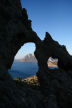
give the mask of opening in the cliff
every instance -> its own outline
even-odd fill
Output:
[[[48,67],[49,69],[53,69],[58,68],[58,64],[57,66],[58,62],[58,59],[56,57],[55,59],[51,57],[49,57],[48,62],[47,61]]]
[[[36,73],[38,70],[37,60],[36,59],[34,55],[35,48],[35,44],[33,43],[27,43],[23,45],[17,53],[14,59],[13,66],[12,64],[11,70],[9,70],[10,73],[13,79],[19,78],[24,79],[28,77],[36,75]]]

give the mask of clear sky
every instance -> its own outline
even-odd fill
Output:
[[[32,26],[33,30],[35,30],[39,37],[43,40],[45,36],[45,33],[46,31],[50,33],[54,40],[56,40],[61,44],[62,44],[66,45],[67,49],[71,55],[72,53],[72,0],[21,0],[22,7],[27,9],[28,15],[30,20],[31,18],[32,22]],[[16,58],[21,58],[28,53],[33,53],[35,49],[35,45],[33,44],[27,44],[21,48],[16,56]]]

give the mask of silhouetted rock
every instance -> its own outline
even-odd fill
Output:
[[[22,9],[21,5],[20,0],[1,0],[0,3],[0,108],[43,108],[71,108],[72,106],[72,56],[70,56],[64,45],[60,45],[58,42],[53,40],[49,33],[46,32],[46,35],[44,40],[43,41],[37,36],[36,32],[33,31],[31,27],[31,20],[28,19],[28,17],[26,9]],[[37,74],[40,85],[40,90],[35,90],[26,85],[21,82],[22,83],[17,83],[13,81],[8,72],[8,69],[10,69],[14,60],[14,58],[16,54],[21,47],[23,45],[28,42],[32,42],[35,43],[36,47],[35,55],[37,59],[38,63],[39,69]],[[50,70],[48,67],[47,62],[49,58],[50,57],[56,58],[58,59],[58,63],[59,69]]]
[[[60,45],[57,41],[54,41],[51,37],[49,33],[46,33],[46,36],[43,42],[44,45],[48,47],[47,49],[50,49],[45,52],[49,55],[46,56],[50,55],[49,56],[51,55],[53,58],[57,58],[58,60],[58,67],[66,71],[71,70],[72,70],[72,55],[71,57],[67,50],[65,46],[64,45]],[[49,50],[49,54],[48,52]]]
[[[27,15],[25,9],[22,9],[21,5],[20,0],[1,0],[0,3],[0,108],[37,108],[34,106],[36,106],[42,98],[41,96],[42,96],[40,92],[35,90],[33,90],[29,87],[27,87],[23,85],[22,86],[13,81],[8,72],[8,69],[12,67],[11,66],[14,60],[14,57],[19,49],[20,49],[23,44],[27,42],[35,42],[39,40],[39,39],[36,34],[36,33],[32,31],[31,26],[31,21],[29,20]],[[24,14],[22,13],[25,12]]]
[[[61,107],[61,108],[72,107],[72,94],[71,95],[72,91],[71,89],[72,87],[72,75],[71,71],[72,73],[71,65],[72,61],[71,60],[72,58],[67,51],[65,47],[61,45],[56,41],[53,40],[49,33],[46,33],[46,37],[45,38],[39,46],[37,46],[37,48],[35,52],[35,55],[38,61],[39,70],[37,74],[39,82],[40,82],[40,85],[42,93],[47,97],[51,97],[49,98],[48,98],[48,102],[51,102],[47,104],[50,106],[48,108],[53,104],[52,108],[54,106],[56,108]],[[60,68],[56,69],[52,69],[52,70],[48,68],[47,63],[47,62],[49,58],[50,57],[57,58],[58,60],[58,67]],[[54,100],[54,101],[51,100],[55,99]],[[70,101],[69,99],[70,97]],[[69,106],[70,105],[71,105],[70,107]]]

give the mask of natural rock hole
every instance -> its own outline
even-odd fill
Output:
[[[47,61],[48,67],[49,69],[53,69],[58,68],[58,59],[56,58],[49,57],[48,62]]]
[[[12,66],[10,71],[9,69],[9,72],[11,75],[13,79],[20,78],[22,79],[23,77],[23,79],[31,76],[36,75],[36,73],[38,70],[37,60],[36,59],[34,55],[35,48],[35,44],[31,43],[25,43],[27,44],[23,45],[17,53],[14,59],[13,65]]]
[[[33,31],[31,23],[31,20],[29,20],[26,9],[22,9],[21,6],[20,0],[0,0],[0,25],[0,108],[71,108],[72,106],[72,57],[68,52],[65,46],[64,45],[60,45],[57,41],[53,40],[50,34],[47,31],[44,40],[41,40],[35,31]],[[15,56],[17,52],[23,44],[30,42],[31,42],[35,43],[36,47],[35,53],[34,53],[38,61],[38,64],[39,68],[37,74],[38,79],[39,83],[39,88],[28,85],[23,82],[13,81],[9,75],[7,71],[10,69],[13,62]],[[58,63],[59,69],[53,69],[55,70],[48,69],[48,67],[47,62],[49,57],[52,57],[50,56],[58,58]],[[34,13],[36,16],[36,18],[39,18],[38,13],[36,15],[36,10]],[[44,15],[44,10],[42,13],[43,17]],[[23,54],[27,53],[26,52],[25,49]],[[50,16],[47,11],[46,15],[47,14]],[[20,64],[19,66],[16,68],[20,68]],[[51,10],[53,7],[52,6],[51,4]],[[29,70],[29,74],[31,71],[32,70]],[[24,4],[23,8],[25,6],[25,2]],[[28,3],[27,5],[28,5],[32,6]],[[64,38],[63,36],[62,40],[62,42]],[[21,74],[21,70],[20,73],[19,78]],[[54,18],[53,16],[51,19]],[[42,3],[38,4],[41,5],[41,4]],[[40,6],[39,9],[41,9]],[[65,26],[67,24],[66,22]],[[16,72],[15,70],[14,74]],[[26,71],[25,71],[26,73],[28,72]],[[67,15],[67,10],[66,13]],[[47,20],[46,23],[47,25]],[[61,33],[61,28],[60,31]],[[69,34],[68,37],[69,39]]]

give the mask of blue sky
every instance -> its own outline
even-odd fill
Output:
[[[39,37],[43,40],[45,36],[45,32],[49,32],[54,40],[56,40],[61,44],[62,44],[66,45],[67,49],[71,55],[72,53],[72,0],[21,0],[22,7],[26,8],[28,13],[29,19],[33,20],[32,21],[32,26],[33,30],[35,30]],[[35,49],[35,45],[31,43],[32,44],[27,44],[22,47],[18,52],[15,58],[21,58],[28,53],[33,53]]]

